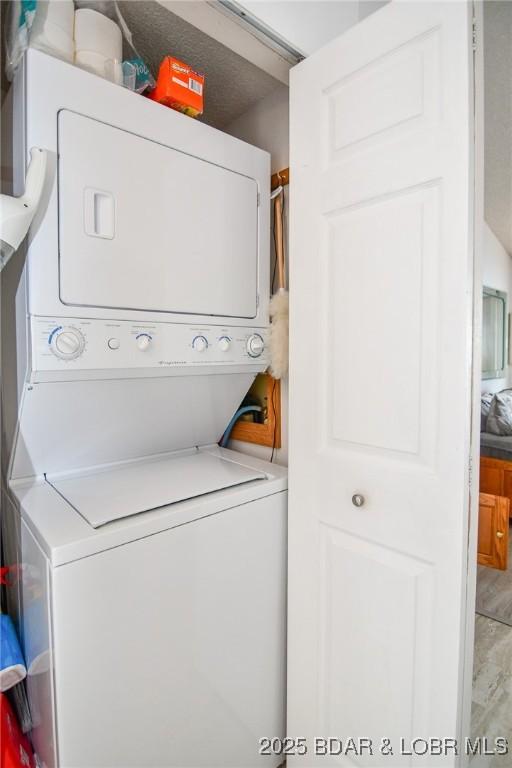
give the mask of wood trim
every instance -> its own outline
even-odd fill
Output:
[[[281,447],[281,394],[280,381],[275,379],[269,374],[260,374],[265,377],[266,383],[266,391],[265,395],[267,400],[268,413],[266,423],[262,424],[240,421],[237,422],[231,433],[231,439],[271,447],[275,447],[277,449]]]
[[[283,226],[283,194],[278,194],[274,201],[274,237],[276,256],[277,286],[278,290],[285,289],[285,264],[284,249]]]
[[[271,191],[275,190],[279,186],[285,186],[289,184],[289,168],[286,168],[279,171],[271,176]]]

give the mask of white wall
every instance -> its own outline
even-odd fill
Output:
[[[506,292],[508,296],[508,312],[512,304],[512,259],[487,224],[485,222],[483,236],[483,253],[482,276],[483,286]],[[499,379],[482,380],[482,392],[496,392],[512,385],[512,367],[507,366],[507,377]]]
[[[271,155],[271,168],[274,173],[289,166],[289,107],[288,88],[280,85],[276,90],[260,101],[224,130],[230,134],[268,151]],[[288,380],[281,382],[281,406],[282,424],[281,449],[275,451],[274,461],[286,466],[288,458]],[[236,450],[268,460],[272,452],[270,448],[233,440],[231,446]],[[288,190],[285,191],[285,250],[287,260],[289,256],[287,244],[288,218]],[[273,248],[271,244],[271,252],[273,260]]]
[[[289,88],[281,84],[267,96],[258,102],[248,111],[225,128],[225,132],[268,151],[271,155],[272,173],[287,167],[289,163]]]

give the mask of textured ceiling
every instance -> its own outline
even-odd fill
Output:
[[[255,103],[280,86],[278,81],[249,62],[157,3],[150,0],[124,1],[118,3],[126,22],[132,33],[135,46],[155,76],[164,55],[170,54],[180,59],[205,76],[205,109],[201,120],[222,130],[245,112]]]

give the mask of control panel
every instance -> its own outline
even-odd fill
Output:
[[[33,368],[40,371],[151,368],[167,368],[189,366],[228,366],[250,364],[258,364],[258,369],[263,369],[268,362],[266,345],[267,330],[246,328],[160,323],[153,324],[89,319],[61,319],[36,317],[31,319]]]

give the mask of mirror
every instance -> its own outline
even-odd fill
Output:
[[[484,287],[483,294],[482,339],[482,378],[486,379],[503,378],[506,374],[506,356],[507,336],[506,332],[507,322],[507,294],[491,288]]]

